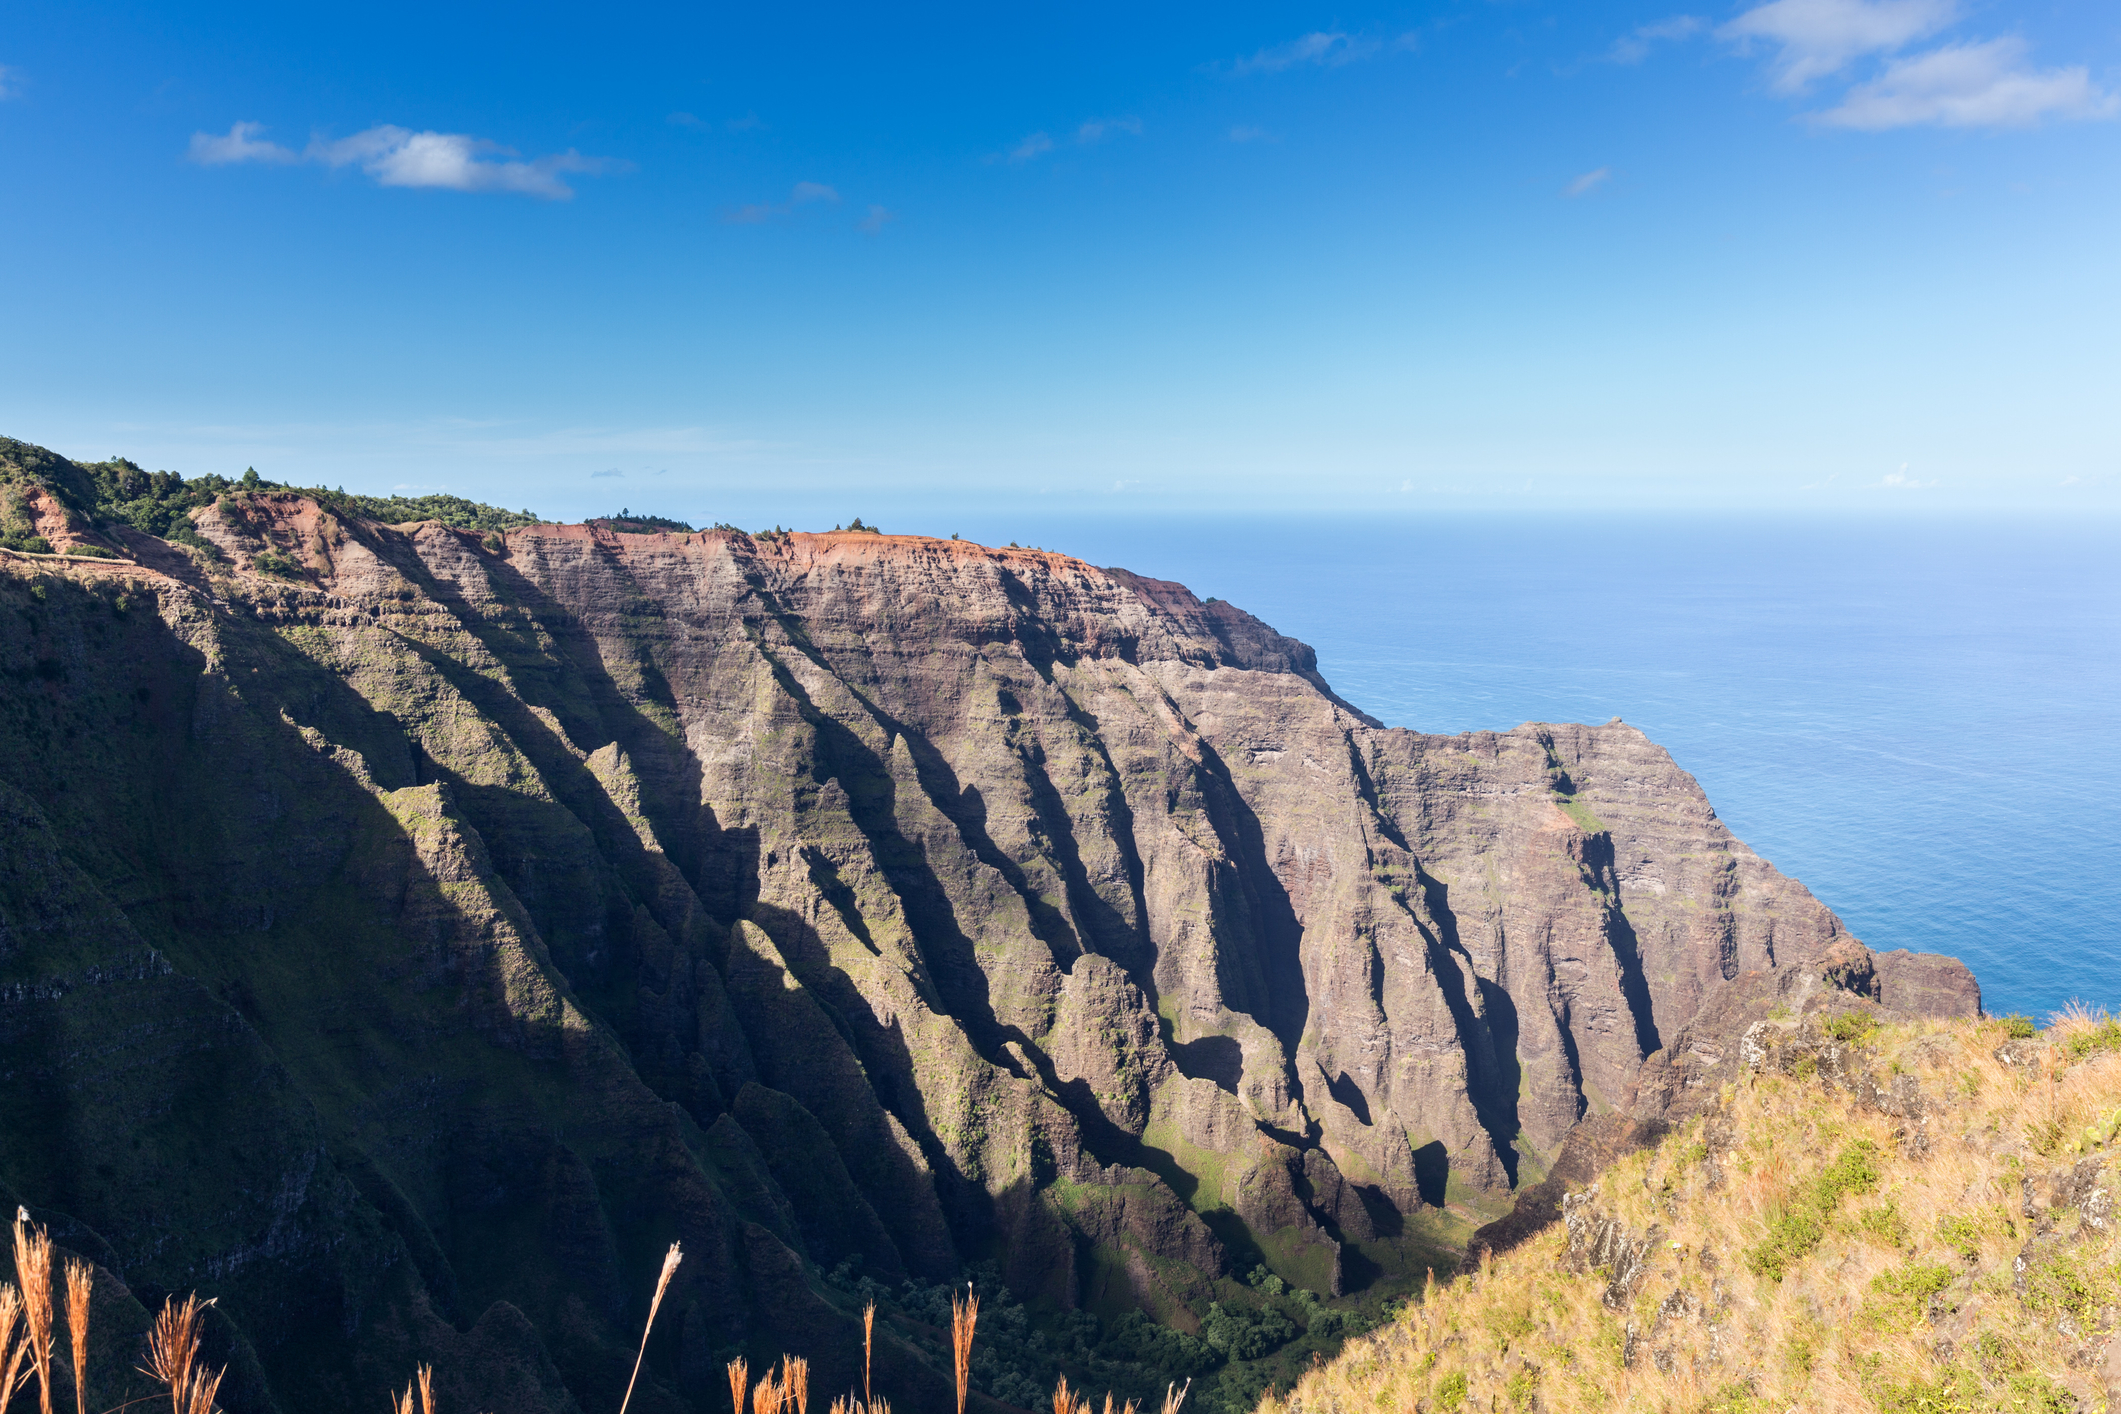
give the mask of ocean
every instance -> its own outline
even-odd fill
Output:
[[[1321,672],[1343,697],[1389,724],[1436,733],[1620,717],[1646,732],[1699,780],[1722,819],[1757,852],[1803,882],[1871,947],[1951,953],[1974,968],[1990,1013],[2045,1016],[2074,1001],[2121,1008],[2121,814],[2112,801],[2121,735],[2121,564],[2112,523],[1917,520],[1849,522],[1464,516],[1355,522],[1027,520],[976,528],[989,543],[1015,539],[1186,584],[1199,595],[1224,598],[1317,649]]]

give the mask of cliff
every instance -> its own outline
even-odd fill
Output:
[[[551,524],[493,532],[358,521],[292,493],[229,494],[187,516],[188,548],[113,523],[90,529],[123,560],[0,555],[0,1095],[0,1185],[149,1306],[171,1289],[217,1294],[232,1410],[353,1407],[432,1359],[450,1407],[615,1408],[661,1250],[686,1250],[635,1405],[709,1410],[738,1350],[809,1352],[823,1389],[845,1388],[859,1344],[850,1273],[910,1292],[984,1264],[1038,1309],[1143,1310],[1185,1334],[1262,1263],[1290,1285],[1329,1296],[1424,1271],[1547,1171],[1580,1119],[1642,1105],[1637,1075],[1733,991],[1853,960],[1887,1006],[1975,1014],[1979,995],[1956,962],[1867,952],[1824,906],[1729,835],[1689,775],[1621,722],[1439,737],[1383,728],[1332,694],[1307,647],[1181,587],[1047,553],[880,534],[631,534]],[[943,1388],[911,1317],[886,1331],[878,1383],[915,1403]]]

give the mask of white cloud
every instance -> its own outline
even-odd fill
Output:
[[[884,226],[899,219],[896,213],[881,205],[871,204],[857,227],[865,234],[874,235],[880,233]]]
[[[1120,132],[1138,136],[1143,129],[1139,119],[1130,116],[1110,119],[1090,119],[1079,126],[1076,139],[1079,144],[1087,145],[1099,141],[1109,133]]]
[[[1275,73],[1302,65],[1335,66],[1369,56],[1379,48],[1375,41],[1357,38],[1340,31],[1322,31],[1308,34],[1285,44],[1260,50],[1251,56],[1234,61],[1228,70],[1237,77],[1256,73]]]
[[[257,136],[266,130],[258,123],[238,122],[224,135],[193,133],[188,154],[191,160],[206,165],[258,162],[283,164],[306,160],[332,167],[355,166],[382,186],[449,189],[458,191],[519,193],[554,200],[569,200],[574,194],[560,173],[599,173],[623,165],[571,151],[527,161],[518,160],[513,150],[479,137],[379,125],[336,141],[315,136],[300,154]]]
[[[1273,141],[1272,135],[1265,128],[1249,125],[1239,125],[1231,128],[1229,132],[1229,141],[1243,143],[1258,141]]]
[[[591,472],[591,479],[624,478],[624,471],[614,468]]]
[[[1092,146],[1113,133],[1140,134],[1143,126],[1138,118],[1130,116],[1084,120],[1067,143],[1074,146]],[[1057,149],[1059,145],[1045,130],[1030,133],[1000,159],[1013,164],[1031,161]]]
[[[1926,125],[1954,127],[2024,127],[2048,118],[2085,119],[2116,116],[2121,98],[2093,83],[2085,65],[2041,70],[2029,66],[2026,41],[2013,36],[1947,43],[1909,54],[1909,47],[1940,32],[1958,19],[1957,0],[1772,0],[1745,11],[1717,31],[1720,38],[1748,45],[1756,38],[1779,46],[1771,64],[1773,88],[1784,93],[1800,93],[1817,80],[1841,73],[1860,60],[1875,58],[1883,65],[1846,91],[1837,105],[1809,116],[1820,125],[1871,131]]]
[[[0,102],[19,96],[21,91],[21,71],[4,65],[0,65]]]
[[[737,208],[725,214],[724,221],[731,224],[759,224],[778,216],[791,215],[797,207],[816,202],[837,203],[842,199],[835,188],[825,184],[801,180],[793,186],[788,201],[781,203],[757,203]]]
[[[528,161],[517,160],[512,149],[469,135],[410,130],[393,125],[380,125],[337,141],[313,139],[303,156],[333,167],[355,165],[383,186],[526,194],[552,200],[568,200],[575,194],[560,178],[560,173],[593,173],[605,170],[612,164],[571,151]]]
[[[1572,180],[1564,189],[1564,194],[1571,198],[1578,198],[1588,194],[1607,181],[1612,175],[1610,167],[1601,167],[1582,174]]]
[[[1682,14],[1639,27],[1629,34],[1615,41],[1607,56],[1610,62],[1622,64],[1639,64],[1647,57],[1655,43],[1686,39],[1706,29],[1707,22],[1696,16]]]
[[[1763,40],[1780,46],[1773,64],[1773,87],[1782,92],[1798,92],[1815,80],[1838,72],[1855,60],[1871,54],[1895,52],[1946,27],[1956,16],[1955,0],[1771,0],[1741,14],[1717,31],[1722,38],[1742,43]]]
[[[1817,121],[1826,125],[1871,131],[1921,125],[1956,127],[2024,127],[2046,118],[2085,119],[2114,116],[2121,108],[2121,98],[2092,84],[2084,66],[2039,71],[2025,66],[2026,44],[2015,37],[2005,37],[1985,42],[1950,45],[1891,62],[1877,79],[1853,87],[1838,106],[1818,115]]]
[[[252,122],[236,122],[225,136],[195,132],[191,137],[188,154],[189,160],[204,165],[221,165],[253,161],[280,164],[298,162],[298,154],[277,144],[256,137],[265,131],[265,126]]]
[[[765,126],[755,113],[747,113],[744,117],[726,119],[717,124],[711,124],[688,111],[676,111],[667,115],[665,120],[669,125],[697,129],[716,127],[732,133],[756,130]]]
[[[1898,490],[1916,490],[1932,488],[1939,484],[1937,480],[1924,481],[1907,475],[1907,464],[1903,463],[1900,469],[1883,477],[1879,484],[1886,488]]]
[[[1007,155],[1009,162],[1018,163],[1031,160],[1053,149],[1054,143],[1047,133],[1040,131],[1028,135]]]

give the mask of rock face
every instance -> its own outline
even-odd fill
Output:
[[[1382,727],[1331,693],[1306,646],[1177,586],[1040,552],[879,535],[632,535],[553,525],[498,536],[344,521],[299,496],[236,496],[194,518],[220,562],[123,531],[131,562],[0,561],[0,667],[11,684],[0,730],[0,1191],[90,1244],[135,1291],[215,1293],[250,1374],[230,1408],[350,1407],[430,1358],[462,1407],[616,1407],[657,1260],[672,1239],[686,1251],[637,1404],[712,1408],[726,1357],[750,1341],[810,1350],[829,1386],[856,1319],[821,1292],[819,1266],[941,1281],[992,1257],[1013,1289],[1070,1306],[1096,1283],[1184,1325],[1239,1258],[1326,1292],[1430,1260],[1546,1171],[1581,1118],[1624,1108],[1643,1064],[1744,979],[1855,953],[1913,1006],[1979,1005],[1969,977],[1950,960],[1871,958],[1826,908],[1728,834],[1691,778],[1632,727],[1537,726],[1443,738]],[[894,1346],[877,1357],[910,1399],[940,1377]]]

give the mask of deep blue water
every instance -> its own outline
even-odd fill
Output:
[[[1918,522],[1839,524],[1655,519],[1450,518],[1343,523],[1041,521],[971,526],[988,543],[1016,539],[1169,580],[1230,601],[1317,648],[1323,674],[1346,699],[1392,725],[1445,733],[1541,721],[1627,721],[1640,727],[1696,776],[1728,825],[1762,855],[1804,882],[1871,946],[1952,953],[1974,967],[1990,1012],[2048,1014],[2073,999],[2121,1008],[2121,818],[2112,801],[2121,727],[2121,524]]]

